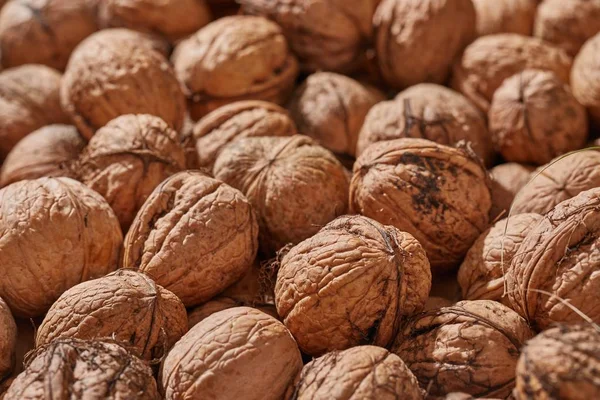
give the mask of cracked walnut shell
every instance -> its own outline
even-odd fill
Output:
[[[587,108],[591,119],[596,126],[600,126],[600,33],[587,41],[582,48],[575,59],[571,73],[571,82],[573,93],[576,98],[581,104]]]
[[[10,309],[9,308],[2,298],[0,298],[0,382],[11,373],[15,363],[15,353],[17,342],[17,326]]]
[[[477,17],[477,36],[482,36],[500,33],[515,33],[528,36],[532,35],[538,0],[473,0]]]

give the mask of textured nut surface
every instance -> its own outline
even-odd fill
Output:
[[[260,228],[260,244],[263,251],[268,254],[272,254],[288,243],[295,244],[313,235],[322,227],[340,215],[346,214],[348,198],[348,181],[342,166],[333,154],[306,136],[296,135],[289,137],[262,137],[241,139],[227,146],[218,157],[213,170],[215,177],[242,191],[248,198],[256,211]]]
[[[0,381],[2,381],[13,369],[15,361],[15,354],[17,338],[17,327],[15,321],[9,308],[2,298],[0,298]]]
[[[532,34],[536,12],[538,0],[472,0],[475,7],[477,19],[477,35],[482,36],[500,33],[515,33],[528,36]]]
[[[104,197],[112,207],[125,232],[130,225],[138,211],[155,188],[167,178],[175,173],[185,169],[185,154],[178,141],[178,135],[161,118],[143,114],[134,115],[130,114],[118,117],[97,131],[81,155],[78,165],[78,174],[81,181]]]
[[[393,352],[400,356],[419,380],[422,388],[428,388],[430,395],[439,396],[452,392],[464,392],[479,397],[492,397],[505,398],[510,394],[514,386],[516,366],[521,346],[534,335],[525,320],[509,308],[497,302],[488,300],[461,301],[453,306],[423,313],[414,317],[401,331],[393,348]]]
[[[534,167],[515,163],[504,163],[492,168],[489,172],[492,179],[491,187],[492,199],[492,208],[490,212],[490,220],[496,220],[496,218],[503,216],[507,216],[516,194],[529,180]]]
[[[241,278],[251,265],[256,255],[258,244],[258,228],[255,215],[247,199],[238,190],[198,172],[181,172],[170,177],[157,187],[139,211],[125,239],[123,267],[137,269],[151,276],[158,284],[171,291],[181,299],[186,306],[193,306],[208,300]]]
[[[575,59],[571,75],[571,82],[573,93],[577,100],[588,109],[591,119],[596,125],[600,125],[600,42],[600,33],[585,43]]]
[[[468,100],[459,93],[439,85],[431,84],[419,84],[405,90],[396,96],[394,100],[382,102],[373,107],[367,116],[359,137],[357,151],[359,155],[371,144],[376,142],[407,137],[427,139],[443,145],[454,145],[462,140],[470,142],[476,154],[487,163],[491,163],[493,156],[493,150],[484,115]]]
[[[36,348],[62,338],[75,338],[85,340],[100,339],[111,339],[116,341],[140,358],[147,360],[160,359],[187,331],[187,315],[183,303],[173,294],[155,283],[144,274],[128,270],[119,270],[102,278],[82,283],[66,291],[53,305],[37,330]]]
[[[350,204],[351,210],[374,219],[384,224],[392,225],[413,235],[424,246],[434,272],[458,266],[471,245],[488,226],[488,216],[491,205],[491,197],[486,170],[474,154],[467,150],[440,145],[424,139],[398,139],[372,144],[356,161],[350,191]]]
[[[32,355],[23,372],[13,382],[3,400],[19,400],[23,399],[40,400],[52,399],[56,400],[81,399],[99,400],[104,399],[110,400],[127,399],[156,400],[160,399],[155,381],[150,368],[142,361],[117,344],[98,341],[86,341],[75,339],[61,339],[39,349]]]
[[[396,89],[400,89],[424,82],[442,83],[448,78],[453,60],[469,42],[475,37],[476,21],[475,9],[471,0],[383,0],[378,7],[373,20],[375,31],[375,46],[380,70],[385,81]]]
[[[244,307],[238,307],[214,314],[192,328],[173,348],[163,362],[159,379],[166,399],[208,398],[223,400],[235,399],[257,400],[277,400],[282,398],[287,388],[302,368],[302,359],[294,339],[285,326],[274,318],[255,309]]]
[[[185,115],[185,100],[174,73],[167,59],[154,48],[156,44],[142,35],[132,35],[129,31],[121,29],[108,29],[96,33],[84,40],[75,50],[70,59],[61,84],[61,104],[85,138],[90,139],[95,131],[120,115],[129,114],[151,114],[161,118],[177,131],[181,129]]]
[[[297,245],[282,259],[275,286],[275,296],[278,313],[305,353],[315,356],[334,350],[341,350],[361,344],[372,344],[384,347],[392,342],[404,318],[421,311],[428,297],[431,286],[431,273],[425,252],[417,240],[409,234],[362,216],[345,216],[337,219],[327,225],[314,236]]]
[[[485,36],[478,39],[469,45],[454,66],[452,81],[452,87],[461,92],[483,111],[487,113],[494,93],[500,87],[504,80],[528,68],[553,71],[563,82],[568,83],[572,61],[565,51],[539,39],[516,34],[505,33]]]
[[[42,315],[63,292],[81,282],[100,277],[116,269],[122,243],[122,236],[118,221],[110,207],[100,195],[78,182],[68,178],[42,178],[35,180],[26,180],[15,183],[0,190],[0,267],[3,277],[0,281],[0,294],[17,316],[34,317]]]
[[[285,38],[278,25],[262,17],[246,16],[234,16],[222,18],[211,23],[177,45],[171,59],[177,75],[188,101],[190,115],[195,120],[222,106],[236,101],[252,99],[270,101],[282,105],[291,93],[298,71],[297,61],[290,51]]]

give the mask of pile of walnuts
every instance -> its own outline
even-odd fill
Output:
[[[146,399],[285,400],[468,400],[472,399],[555,400],[600,399],[600,149],[600,0],[0,0],[0,400]]]

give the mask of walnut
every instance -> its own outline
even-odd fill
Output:
[[[291,53],[280,28],[274,23],[262,17],[246,16],[234,16],[222,18],[211,23],[177,45],[172,56],[172,60],[178,78],[188,100],[190,115],[195,121],[221,106],[237,101],[252,99],[270,101],[283,105],[291,92],[298,73],[298,63]]]
[[[508,216],[511,205],[517,193],[529,180],[534,167],[515,163],[504,163],[493,168],[489,171],[492,179],[491,187],[492,201],[492,208],[490,212],[490,219],[495,220],[498,218]]]
[[[482,36],[500,33],[514,33],[528,36],[532,35],[538,0],[473,0],[477,17],[477,35]]]
[[[17,339],[17,326],[9,308],[2,298],[0,298],[0,382],[10,374],[15,364],[15,354]]]
[[[443,307],[447,307],[451,306],[455,303],[454,302],[446,298],[437,296],[430,296],[427,301],[423,309],[423,311],[428,311],[438,309]]]
[[[595,125],[600,126],[600,85],[598,77],[600,76],[600,32],[585,43],[575,60],[571,75],[571,82],[573,93],[576,98],[581,104],[587,108],[591,118]]]

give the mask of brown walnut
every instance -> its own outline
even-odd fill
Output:
[[[15,364],[15,353],[17,341],[17,326],[10,309],[9,308],[2,298],[0,298],[0,382],[10,374]]]
[[[581,49],[575,60],[571,74],[571,82],[573,93],[576,98],[581,104],[587,108],[592,121],[596,126],[600,126],[600,33],[587,41]]]
[[[532,35],[538,0],[473,0],[477,17],[477,36],[482,36],[500,33],[514,33],[528,36]]]
[[[490,212],[490,220],[495,220],[498,218],[507,217],[512,203],[517,193],[529,180],[534,167],[515,163],[504,163],[492,168],[489,172],[492,179],[491,187],[492,199],[492,208]]]

